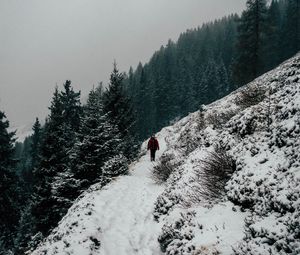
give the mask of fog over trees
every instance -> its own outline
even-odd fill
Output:
[[[128,174],[130,164],[139,157],[141,142],[157,131],[191,112],[200,110],[200,118],[206,105],[227,95],[296,54],[300,49],[300,7],[299,0],[248,0],[242,15],[234,14],[217,19],[181,33],[177,41],[169,40],[166,45],[155,52],[147,63],[138,63],[136,68],[130,68],[128,72],[122,72],[116,62],[110,65],[110,78],[106,84],[101,83],[91,88],[86,100],[82,100],[81,91],[73,86],[72,80],[66,80],[51,92],[52,98],[48,103],[48,114],[45,119],[33,118],[32,135],[27,137],[23,142],[16,142],[16,133],[10,131],[9,119],[1,108],[0,111],[0,254],[4,251],[8,251],[12,254],[22,254],[26,251],[35,249],[40,242],[54,229],[78,197],[97,182],[100,189],[121,175]],[[253,93],[249,90],[246,97],[262,100],[265,96],[265,90]],[[246,131],[251,133],[252,127],[249,122]],[[268,130],[272,122],[268,119]],[[118,41],[121,48],[123,41]],[[224,156],[223,162],[228,158]]]

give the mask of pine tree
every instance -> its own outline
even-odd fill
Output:
[[[41,135],[42,135],[41,132],[42,132],[41,125],[38,118],[36,118],[36,120],[34,124],[32,129],[33,131],[31,146],[31,148],[30,152],[32,161],[31,163],[31,167],[34,169],[39,161],[40,153]]]
[[[221,41],[222,43],[219,55],[220,54],[221,54],[225,67],[228,70],[232,63],[233,58],[235,51],[235,46],[237,42],[237,21],[240,17],[236,14],[234,15],[230,15],[229,17],[225,17],[224,20],[223,29],[222,27],[223,32],[222,39]]]
[[[126,81],[126,90],[131,98],[137,117],[137,131],[139,139],[145,139],[151,133],[157,131],[174,119],[178,118],[198,109],[201,104],[206,103],[225,95],[263,73],[273,68],[281,62],[299,51],[299,0],[273,0],[270,5],[266,5],[267,0],[248,0],[246,9],[240,19],[237,14],[207,23],[195,29],[188,30],[180,35],[177,43],[170,42],[154,53],[149,62],[143,65],[139,64],[134,72],[131,68]],[[215,80],[220,80],[217,85],[208,72],[216,73]],[[215,63],[216,67],[211,67],[211,62]],[[217,94],[212,93],[214,89]]]
[[[50,108],[50,114],[45,123],[41,148],[41,157],[39,165],[35,172],[35,176],[37,183],[35,197],[35,202],[32,208],[32,212],[37,220],[37,230],[45,234],[53,227],[57,224],[60,219],[64,215],[74,199],[72,183],[72,178],[69,171],[69,154],[75,142],[75,132],[79,129],[81,109],[80,102],[80,92],[74,92],[71,86],[71,82],[67,80],[64,86],[64,90],[60,93],[56,87]]]
[[[150,108],[154,107],[154,103],[149,100],[151,97],[150,89],[147,80],[145,68],[142,68],[142,69],[139,82],[139,88],[137,89],[138,95],[137,93],[136,106],[136,110],[139,114],[137,120],[137,128],[141,130],[145,133],[149,135],[151,134],[151,125],[148,125],[151,123],[150,118],[153,117],[149,111],[149,108]],[[145,107],[146,104],[148,107]]]
[[[132,99],[133,107],[136,111],[137,117],[137,131],[139,139],[144,139],[152,133],[157,131],[174,120],[198,109],[202,103],[213,100],[209,95],[203,93],[202,82],[206,75],[205,73],[211,61],[216,63],[217,74],[223,77],[215,77],[225,82],[218,84],[220,88],[226,91],[220,91],[219,96],[229,92],[235,88],[232,84],[232,76],[227,77],[233,61],[233,54],[235,54],[235,43],[237,40],[237,15],[232,15],[219,20],[208,23],[196,29],[192,29],[182,33],[176,43],[169,41],[167,45],[162,47],[154,53],[149,62],[144,65],[139,64],[136,71],[130,70],[126,84],[128,84],[127,92]],[[230,85],[229,91],[225,85],[227,78]]]
[[[102,100],[98,89],[90,91],[87,103],[84,108],[84,114],[81,121],[81,126],[78,135],[78,140],[72,151],[71,162],[71,168],[75,179],[81,180],[81,188],[85,188],[96,182],[103,181],[105,182],[105,176],[103,176],[102,168],[105,162],[116,155],[118,155],[122,149],[122,142],[120,138],[120,134],[118,128],[111,123],[108,118],[108,115],[103,113]]]
[[[191,71],[187,66],[186,59],[181,57],[178,61],[178,77],[176,80],[175,86],[177,87],[178,92],[179,96],[178,101],[179,110],[177,116],[184,116],[188,113],[197,110],[196,94],[195,90],[195,86],[191,85],[194,84],[193,75],[192,76]],[[185,102],[189,102],[188,104]]]
[[[51,194],[51,182],[53,181],[53,177],[64,169],[62,162],[65,155],[63,150],[64,146],[64,141],[59,137],[62,137],[62,132],[61,128],[63,121],[62,113],[63,111],[63,106],[59,97],[59,92],[57,87],[56,87],[50,107],[50,114],[44,125],[44,131],[41,149],[41,159],[38,167],[34,172],[34,176],[36,180],[36,184],[34,196],[34,203],[32,207],[32,214],[36,220],[36,230],[44,234],[45,235],[55,224],[59,219],[59,217],[51,212],[55,202]]]
[[[229,80],[228,73],[225,67],[225,65],[221,57],[218,58],[217,71],[217,75],[219,82],[220,83],[216,85],[216,98],[218,99],[226,95],[230,92],[230,85]]]
[[[300,0],[288,0],[287,3],[286,12],[284,18],[283,24],[284,28],[283,29],[283,36],[284,40],[282,44],[282,48],[284,56],[284,59],[288,58],[292,56],[297,53],[300,49]]]
[[[60,96],[57,86],[52,99],[51,105],[49,108],[50,114],[46,120],[44,128],[44,133],[41,148],[41,160],[39,168],[36,172],[37,176],[43,175],[53,177],[57,172],[61,172],[65,168],[62,163],[64,158],[66,155],[65,146],[64,135],[63,125],[64,127],[64,121],[63,114],[64,108]]]
[[[41,125],[37,117],[32,129],[34,131],[32,136],[28,137],[24,140],[23,145],[21,156],[20,164],[21,170],[21,177],[24,183],[21,188],[24,195],[23,204],[22,208],[20,208],[20,218],[17,229],[16,233],[17,233],[14,241],[15,245],[14,254],[24,254],[29,248],[29,244],[32,236],[35,234],[36,230],[35,217],[32,215],[33,195],[34,188],[36,183],[35,182],[33,173],[38,165],[39,164],[40,156],[41,135],[42,130]]]
[[[32,237],[36,232],[35,223],[35,219],[32,214],[32,201],[30,200],[25,202],[27,203],[26,204],[23,210],[22,210],[16,233],[17,233],[14,241],[15,245],[14,253],[15,255],[19,254],[21,255],[26,253],[24,252],[30,250],[30,241]]]
[[[64,89],[60,94],[60,99],[63,106],[64,111],[63,109],[62,115],[65,124],[66,123],[70,128],[71,132],[77,132],[81,123],[79,121],[82,110],[80,102],[80,96],[81,92],[75,92],[71,86],[71,81],[67,79],[64,85]]]
[[[23,180],[25,183],[25,189],[24,189],[27,194],[25,206],[22,209],[15,240],[15,254],[23,254],[29,248],[29,244],[32,236],[35,234],[36,230],[35,218],[32,212],[33,205],[33,201],[34,193],[33,195],[34,188],[36,184],[34,177],[34,172],[39,164],[40,158],[40,147],[41,145],[42,127],[37,117],[36,120],[32,128],[33,132],[32,136],[26,138],[24,142],[23,157],[22,161],[27,162],[27,166],[23,166],[22,174]]]
[[[234,78],[237,84],[241,85],[246,83],[250,81],[255,78],[263,72],[264,68],[263,57],[263,53],[264,35],[266,27],[266,17],[267,9],[265,0],[247,0],[247,9],[243,12],[238,29],[237,57],[236,58],[233,73],[234,71]]]
[[[108,89],[104,92],[103,97],[103,110],[108,116],[111,122],[117,126],[121,134],[121,138],[124,142],[123,146],[124,150],[124,155],[129,159],[133,159],[136,155],[138,149],[136,145],[136,141],[134,132],[135,130],[135,118],[131,104],[130,100],[125,93],[126,92],[123,86],[124,79],[124,75],[118,71],[117,66],[115,61],[113,70],[110,76],[110,81]]]
[[[39,162],[40,158],[41,133],[42,132],[41,125],[37,117],[36,120],[32,128],[33,132],[33,135],[28,138],[25,139],[24,144],[23,155],[24,159],[23,160],[28,163],[26,164],[28,165],[23,168],[23,178],[26,184],[28,190],[31,192],[34,184],[33,172],[34,170],[37,166]]]
[[[61,101],[63,109],[62,114],[63,121],[60,126],[61,134],[59,138],[64,144],[61,148],[62,152],[62,156],[60,164],[62,168],[61,170],[58,168],[54,177],[51,183],[51,198],[55,201],[51,209],[54,216],[56,215],[57,219],[61,219],[66,213],[68,209],[72,204],[73,201],[79,194],[77,181],[73,177],[72,173],[70,170],[70,153],[76,141],[76,132],[78,132],[80,125],[80,118],[82,113],[82,109],[80,101],[80,92],[75,92],[71,86],[71,81],[67,80],[64,85],[64,89],[60,92],[59,96],[59,100]]]
[[[26,194],[30,194],[32,185],[33,184],[32,179],[31,157],[30,153],[31,141],[31,140],[31,136],[27,136],[22,144],[22,148],[18,156],[17,154],[16,157],[18,160],[16,170],[16,172],[25,184],[25,188],[24,191]]]
[[[279,6],[279,2],[275,0],[272,0],[272,1],[268,10],[266,22],[267,22],[266,32],[265,37],[266,35],[264,46],[264,54],[263,58],[264,58],[265,67],[264,71],[266,71],[270,70],[276,66],[280,63],[280,44],[281,16]]]
[[[222,89],[219,87],[221,83],[221,78],[219,74],[219,70],[217,64],[212,58],[208,63],[206,67],[206,69],[203,75],[199,88],[199,96],[200,94],[199,101],[199,105],[205,103],[203,104],[207,104],[213,101],[218,98],[218,96],[222,93]]]
[[[0,110],[0,253],[8,250],[12,247],[13,243],[13,237],[18,221],[19,216],[19,212],[18,208],[19,206],[18,181],[14,171],[15,162],[14,157],[14,132],[8,132],[9,123],[4,113]]]

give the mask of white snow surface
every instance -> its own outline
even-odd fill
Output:
[[[45,254],[74,254],[83,255],[87,254],[120,255],[134,254],[145,255],[158,255],[164,253],[168,255],[215,255],[219,254],[230,255],[300,254],[300,77],[300,53],[275,69],[263,75],[252,82],[227,96],[189,115],[157,134],[162,149],[158,152],[158,158],[164,155],[173,155],[171,162],[176,163],[173,171],[166,183],[161,185],[155,184],[151,177],[153,166],[145,149],[146,143],[142,146],[141,158],[130,166],[130,175],[118,177],[102,189],[96,184],[79,197],[59,224],[32,254],[36,255]],[[210,200],[202,194],[204,190],[204,180],[197,178],[197,174],[204,171],[203,160],[210,160],[210,155],[220,145],[236,163],[236,171],[230,176],[219,198]],[[253,86],[265,91],[265,97],[254,104],[246,107],[240,105],[238,101],[243,91]]]
[[[275,69],[263,75],[252,82],[227,96],[207,106],[203,106],[201,111],[193,113],[174,124],[172,133],[167,139],[171,145],[167,152],[176,156],[181,162],[167,182],[167,186],[156,202],[154,214],[156,218],[165,223],[162,230],[159,240],[167,255],[212,254],[261,255],[270,254],[300,254],[300,93],[300,53]],[[225,186],[224,196],[212,201],[206,199],[203,195],[205,180],[197,178],[197,173],[203,173],[205,168],[202,160],[211,161],[210,153],[221,147],[235,161],[236,169]],[[252,104],[246,106],[240,103],[243,94],[248,88],[258,91],[263,91],[264,97]],[[180,211],[176,217],[172,216],[175,211]]]
[[[93,186],[79,198],[69,210],[67,214],[61,221],[58,226],[47,239],[32,255],[49,254],[72,254],[80,255],[101,254],[118,255],[122,254],[126,255],[141,254],[149,255],[161,253],[157,239],[161,228],[160,224],[156,223],[153,218],[153,210],[154,204],[159,194],[163,191],[163,187],[155,184],[151,178],[151,171],[154,165],[149,159],[148,152],[130,166],[130,175],[118,177],[109,184],[100,190],[97,184]],[[168,134],[168,129],[164,129],[158,136],[160,143],[160,149],[157,153],[157,160],[166,148],[165,136]],[[145,153],[145,143],[143,146]]]

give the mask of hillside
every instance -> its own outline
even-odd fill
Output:
[[[130,166],[130,175],[119,177],[101,190],[97,184],[93,186],[78,198],[58,226],[42,244],[33,252],[27,252],[32,255],[49,254],[102,254],[106,255],[117,254],[160,254],[161,250],[167,254],[292,254],[300,254],[300,170],[300,74],[300,53],[275,69],[258,78],[246,86],[186,117],[171,126],[165,128],[157,134],[161,147],[159,153],[160,159],[169,159],[164,166],[173,171],[165,184],[155,184],[151,173],[155,165],[150,162],[143,143],[140,159]]]
[[[180,34],[179,38],[174,42],[170,40],[154,53],[147,63],[138,65],[134,71],[131,67],[128,73],[127,86],[129,95],[132,99],[132,103],[137,115],[136,131],[140,139],[145,139],[153,133],[194,111],[198,110],[201,104],[209,104],[223,97],[239,87],[249,82],[277,66],[284,61],[295,55],[300,49],[299,12],[299,1],[273,0],[275,1],[247,1],[246,8],[240,16],[232,15],[204,24],[197,28],[188,30]]]

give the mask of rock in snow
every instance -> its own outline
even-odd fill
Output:
[[[191,114],[169,127],[164,128],[157,136],[161,146],[158,157],[163,153],[172,154],[175,161],[173,171],[166,183],[162,185],[155,184],[151,177],[151,173],[155,164],[151,163],[145,149],[146,143],[142,146],[142,157],[130,166],[130,175],[119,177],[102,189],[96,184],[79,197],[59,224],[34,252],[28,253],[33,255],[48,254],[88,254],[118,255],[137,254],[145,255],[158,254],[251,254],[255,255],[276,254],[300,254],[300,53],[275,69],[263,75],[252,82],[227,96],[207,106],[202,106],[200,111]]]

